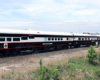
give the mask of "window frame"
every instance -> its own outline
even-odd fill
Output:
[[[0,38],[4,38],[4,41],[0,41],[1,42],[5,42],[5,37],[0,37]]]
[[[6,40],[7,42],[11,42],[12,41],[12,38],[10,37],[7,37]],[[11,41],[7,41],[8,38],[10,38],[11,40]]]
[[[13,37],[13,43],[14,42],[17,42],[15,41],[14,40],[14,38],[19,38],[19,39],[18,43],[20,41],[20,37]]]
[[[28,37],[26,36],[22,36],[21,35],[21,40],[28,40]],[[27,37],[24,39],[22,39],[23,37]]]
[[[34,35],[29,35],[29,36],[28,35],[29,39],[34,39],[35,38]],[[31,36],[32,36],[34,37],[29,37]]]
[[[55,37],[56,42],[57,41],[57,37]]]
[[[50,39],[52,38],[48,37],[48,41],[52,40]]]
[[[59,38],[58,36],[58,40],[61,40],[60,36]]]
[[[65,39],[68,40],[68,37]]]
[[[63,40],[63,37],[61,37],[61,40]]]
[[[54,40],[54,37],[52,37],[52,40]]]
[[[81,38],[81,37],[79,37],[78,39],[80,42]]]

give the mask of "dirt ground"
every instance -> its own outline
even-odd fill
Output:
[[[79,56],[87,53],[89,48],[90,47],[84,47],[80,48],[76,48],[63,50],[53,51],[40,53],[34,54],[25,55],[21,56],[17,56],[2,58],[0,58],[0,74],[3,74],[9,72],[15,71],[19,71],[22,72],[20,71],[24,72],[30,70],[37,69],[35,68],[39,67],[39,60],[42,59],[43,61],[43,63],[44,65],[52,63],[65,58],[70,58],[74,56]],[[96,48],[97,50],[99,49],[97,48]]]

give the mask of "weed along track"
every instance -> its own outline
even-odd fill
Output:
[[[51,63],[53,63],[59,60],[65,59],[66,58],[68,59],[75,56],[81,56],[86,54],[89,48],[90,47],[82,47],[80,48],[75,48],[62,50],[56,51],[45,52],[41,52],[36,54],[23,55],[15,56],[6,57],[0,58],[0,74],[1,74],[14,71],[23,71],[21,72],[25,71],[24,72],[28,70],[36,69],[39,65],[39,60],[42,59],[43,63],[43,65],[47,65]],[[96,49],[98,49],[97,47]]]

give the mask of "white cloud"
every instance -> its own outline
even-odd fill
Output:
[[[67,22],[76,22],[73,20],[66,20],[68,21],[64,21]]]
[[[74,30],[78,31],[79,33],[79,27],[82,27],[83,31],[85,29],[87,32],[92,26],[93,29],[91,30],[94,30],[98,31],[97,27],[98,28],[100,27],[100,23],[96,23],[99,22],[100,22],[100,0],[67,0],[31,0],[27,1],[22,0],[18,1],[15,1],[6,3],[5,6],[0,5],[0,18],[1,24],[0,22],[1,29],[2,27],[9,28],[25,28],[29,27],[35,29],[48,30],[52,30],[65,31],[63,30],[70,32],[74,32]],[[96,27],[96,29],[93,28],[93,27],[97,26]],[[11,1],[13,0],[9,0]],[[0,4],[2,4],[1,2]]]
[[[65,21],[63,22],[51,22],[53,23],[49,22],[45,23],[47,22],[0,22],[1,27],[0,28],[5,28],[20,29],[30,29],[31,28],[33,30],[48,31],[63,32],[72,32],[76,33],[77,31],[77,33],[88,32],[99,32],[100,22],[77,22],[73,21],[75,22],[72,22],[68,21],[70,22],[66,21],[68,22]]]
[[[83,9],[85,10],[81,10],[75,11],[74,16],[75,14],[80,15],[94,15],[99,12],[100,14],[100,10],[98,9]]]

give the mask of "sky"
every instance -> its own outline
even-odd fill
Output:
[[[29,29],[41,31],[47,31],[64,32],[71,32],[75,33],[90,32],[96,32],[100,33],[100,0],[0,0],[0,28],[15,29]]]

